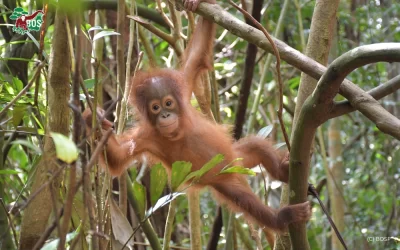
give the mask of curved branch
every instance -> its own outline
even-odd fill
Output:
[[[400,62],[400,44],[396,43],[383,43],[381,44],[376,44],[361,46],[346,53],[334,60],[320,79],[316,88],[312,96],[313,109],[318,112],[317,117],[323,117],[322,122],[326,121],[333,106],[333,99],[339,91],[340,86],[345,77],[355,69],[370,63],[381,62]],[[382,107],[378,101],[368,94],[364,92],[361,98],[351,98],[350,103],[354,106],[369,119],[383,132],[389,134],[400,140],[400,120]],[[361,89],[357,92],[362,93]]]
[[[367,92],[361,91],[357,89],[349,89],[348,92],[351,93],[352,98],[348,98],[349,100],[342,101],[340,102],[336,102],[332,111],[329,116],[329,119],[343,115],[352,112],[356,110],[351,103],[364,98],[364,95],[367,94],[371,95],[376,101],[400,89],[400,74],[387,82],[383,83]]]
[[[307,99],[302,108],[297,122],[295,126],[292,141],[292,149],[290,153],[290,168],[289,175],[291,195],[290,196],[290,204],[300,203],[306,201],[307,197],[307,182],[309,173],[310,157],[309,153],[312,145],[312,140],[318,127],[329,118],[332,108],[334,104],[333,99],[338,92],[343,79],[351,72],[357,68],[367,64],[382,61],[400,61],[400,44],[376,44],[359,47],[348,52],[338,58],[329,66],[327,70],[321,78],[313,94]],[[360,107],[361,112],[376,123],[378,128],[400,139],[400,121],[380,106],[377,101],[368,95],[367,101],[359,101],[355,104]],[[297,224],[290,227],[297,227]]]

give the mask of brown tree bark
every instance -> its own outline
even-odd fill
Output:
[[[71,63],[68,44],[68,39],[66,26],[67,17],[61,10],[57,10],[54,27],[53,46],[50,57],[48,93],[48,121],[42,160],[38,165],[33,178],[33,182],[30,194],[34,194],[50,177],[60,166],[55,157],[55,149],[54,144],[48,132],[57,132],[65,135],[69,135],[70,114],[70,110],[68,106],[68,102],[70,91],[70,73]],[[24,212],[21,229],[20,244],[19,249],[31,249],[46,229],[48,219],[53,210],[51,199],[50,188],[54,188],[56,195],[62,178],[58,177],[48,186],[41,191],[37,196],[33,198]]]
[[[311,58],[324,65],[327,64],[332,39],[334,34],[334,30],[336,19],[336,15],[339,3],[338,0],[333,1],[329,0],[317,0],[316,2],[311,25],[310,33],[305,54]],[[304,202],[307,198],[307,182],[302,182],[293,181],[293,178],[303,179],[307,179],[309,174],[308,172],[299,172],[299,168],[295,168],[292,160],[290,166],[290,174],[289,193],[294,195],[290,203],[297,203]],[[300,112],[306,99],[309,97],[314,90],[317,84],[317,80],[302,72],[299,90],[293,123],[293,127],[295,127],[299,118]],[[296,249],[310,249],[307,239],[306,223],[298,223],[290,226],[289,229],[292,245]],[[295,193],[292,186],[295,182],[300,185],[297,189],[297,193]],[[315,137],[314,136],[304,138],[304,140],[309,140],[311,144]],[[291,140],[293,140],[295,130],[293,128]],[[309,154],[309,152],[304,153]]]
[[[241,84],[239,95],[239,99],[237,107],[234,131],[234,136],[236,140],[240,139],[243,131],[243,126],[246,119],[245,119],[250,91],[252,83],[257,53],[258,49],[256,45],[250,42],[247,47],[245,60],[244,65],[244,69]],[[263,0],[253,0],[252,16],[258,21],[260,21],[261,15],[261,11],[263,3]],[[246,19],[246,23],[252,26],[255,26],[252,21]]]

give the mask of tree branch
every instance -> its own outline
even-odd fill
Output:
[[[315,112],[325,112],[325,114],[320,114],[316,117],[324,117],[323,123],[329,118],[326,114],[332,110],[333,104],[333,99],[339,91],[340,86],[347,75],[357,68],[361,67],[367,64],[378,62],[400,62],[400,44],[396,43],[382,43],[362,46],[354,49],[344,54],[333,61],[319,81],[318,85],[312,96]],[[352,86],[348,86],[350,89],[349,93],[357,92],[362,95],[355,96],[351,95],[348,101],[369,119],[383,132],[389,134],[400,140],[400,120],[382,107],[374,98],[356,86]]]
[[[366,93],[372,96],[376,101],[400,89],[400,74],[387,82],[383,83],[367,92],[361,91],[357,89],[348,89],[348,93],[353,97],[348,100],[339,102],[335,102],[334,108],[330,114],[329,119],[343,115],[352,112],[356,110],[352,105],[350,100],[353,100],[353,102],[358,99],[362,99]]]
[[[273,53],[273,49],[271,45],[267,40],[261,31],[250,26],[233,16],[218,5],[205,3],[203,1],[195,12],[211,20],[228,30],[233,34],[244,39],[249,42],[254,44],[263,49],[269,53]],[[281,41],[279,39],[273,38],[274,42],[276,45],[280,54],[281,59],[305,73],[318,80],[326,70],[326,67],[322,65]],[[349,100],[353,99],[356,92],[362,91],[363,90],[350,81],[344,80],[341,84],[339,93]],[[350,102],[354,109],[360,109],[361,102]],[[379,90],[380,95],[387,95],[389,92]],[[182,4],[178,1],[176,3],[178,6]]]

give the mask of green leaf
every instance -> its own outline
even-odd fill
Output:
[[[40,155],[41,153],[42,155],[42,150],[30,141],[26,140],[16,140],[12,142],[11,143],[11,144],[22,145],[33,150],[36,153]]]
[[[249,175],[254,176],[256,175],[256,173],[250,169],[246,168],[245,168],[242,166],[235,166],[228,168],[221,171],[220,174],[227,174],[236,173]]]
[[[151,201],[151,205],[154,205],[158,199],[161,195],[167,182],[168,178],[167,174],[165,169],[161,163],[158,163],[151,168],[150,177],[150,189]]]
[[[87,89],[90,90],[94,88],[95,80],[94,78],[90,78],[92,79],[88,79],[84,80],[84,84]]]
[[[131,180],[136,180],[138,173],[137,168],[129,168],[129,175]]]
[[[51,132],[51,135],[55,144],[57,158],[69,164],[75,161],[78,157],[78,149],[73,141],[72,142],[69,138],[64,135],[59,133]]]
[[[289,80],[288,79],[287,85],[291,86],[290,87],[290,89],[294,89],[298,88],[300,81],[300,77],[295,77],[293,78]]]
[[[218,154],[214,157],[208,162],[199,170],[195,171],[190,174],[185,178],[184,182],[186,182],[193,178],[195,182],[214,167],[220,163],[224,160],[224,156],[222,154]]]
[[[172,164],[171,181],[171,188],[174,193],[177,189],[183,182],[187,176],[190,172],[192,167],[192,163],[183,161],[177,161]]]
[[[116,35],[120,35],[119,33],[112,31],[104,30],[106,31],[102,31],[98,33],[95,36],[94,34],[93,41],[97,41],[95,40],[102,38],[106,36]]]
[[[244,159],[242,158],[235,158],[235,159],[230,162],[230,163],[225,166],[224,167],[221,171],[225,170],[226,169],[231,167],[234,163],[238,161],[242,161]]]
[[[2,169],[4,170],[0,170],[0,175],[10,175],[19,174],[20,172],[15,170],[9,169]]]
[[[138,204],[139,210],[138,212],[144,217],[145,212],[146,208],[146,191],[145,187],[136,181],[133,181],[133,190],[135,199]]]
[[[13,115],[12,119],[14,127],[16,127],[17,128],[22,120],[26,112],[26,105],[15,105],[13,109]]]

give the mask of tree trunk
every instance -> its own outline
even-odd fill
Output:
[[[332,39],[334,32],[333,28],[336,21],[336,15],[339,3],[339,0],[317,0],[316,3],[313,15],[309,37],[306,50],[306,55],[320,63],[326,65],[327,63]],[[293,194],[293,197],[290,197],[290,203],[297,203],[304,202],[307,198],[307,193],[308,183],[301,180],[302,179],[307,179],[309,173],[295,167],[292,160],[290,163],[290,177],[296,176],[296,180],[290,180],[289,193]],[[302,73],[300,82],[299,93],[296,106],[293,124],[293,128],[295,127],[302,107],[307,97],[311,95],[317,85],[317,81],[312,77]],[[306,223],[297,223],[289,226],[289,231],[293,248],[294,249],[310,249],[307,239]],[[304,139],[313,141],[314,137]],[[295,182],[297,186],[290,186],[294,184]]]
[[[55,149],[54,144],[48,132],[57,132],[65,135],[69,135],[70,113],[68,102],[70,91],[70,70],[71,64],[68,43],[67,28],[66,30],[67,20],[66,15],[59,10],[57,10],[54,27],[53,44],[49,65],[48,104],[48,121],[42,160],[38,165],[33,178],[33,182],[31,194],[33,194],[45,183],[49,180],[49,172],[51,176],[61,167],[55,158]],[[57,196],[61,178],[57,177],[33,199],[26,209],[22,220],[20,244],[19,249],[31,249],[40,237],[46,228],[49,217],[53,209],[51,199],[50,188],[54,188],[54,192]]]

